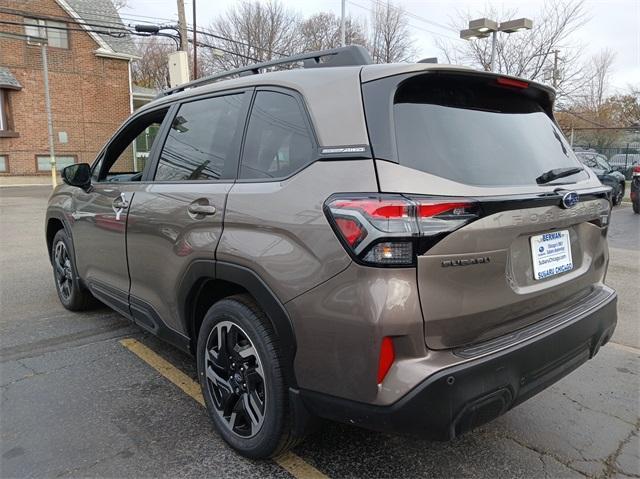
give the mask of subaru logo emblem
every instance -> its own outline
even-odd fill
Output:
[[[568,192],[563,195],[562,200],[562,206],[565,208],[571,208],[577,205],[579,201],[579,195],[575,192]]]

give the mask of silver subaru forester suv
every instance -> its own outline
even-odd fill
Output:
[[[603,283],[608,263],[607,230],[610,214],[610,192],[576,158],[553,118],[554,91],[546,86],[516,78],[447,65],[421,64],[372,65],[367,52],[357,46],[289,57],[201,79],[167,91],[131,116],[106,144],[93,163],[68,166],[50,200],[46,220],[46,237],[59,298],[68,310],[87,309],[96,298],[149,331],[195,356],[202,390],[215,429],[233,448],[254,459],[276,455],[300,440],[314,418],[321,417],[376,430],[447,440],[494,418],[558,380],[596,354],[612,335],[616,322],[616,293]],[[304,67],[267,72],[287,63]]]

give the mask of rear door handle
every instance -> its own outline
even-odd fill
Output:
[[[190,204],[188,208],[189,213],[196,215],[214,215],[216,212],[216,207],[212,205],[194,204]]]

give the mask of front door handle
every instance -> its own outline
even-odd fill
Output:
[[[120,196],[114,199],[112,205],[114,209],[127,209],[129,205],[129,203],[126,198],[124,193],[121,193]]]
[[[197,215],[213,215],[217,212],[215,206],[211,205],[199,204],[195,203],[189,205],[188,210],[190,214]]]
[[[129,202],[128,202],[124,193],[120,193],[120,196],[114,199],[112,203],[112,208],[115,214],[115,220],[119,222],[122,212],[129,207]]]

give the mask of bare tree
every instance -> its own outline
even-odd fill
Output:
[[[390,63],[407,61],[415,54],[412,44],[412,40],[406,17],[406,13],[403,8],[395,5],[389,0],[385,2],[380,1],[376,2],[372,18],[372,24],[370,38],[370,49],[374,63]]]
[[[533,80],[550,82],[555,73],[559,99],[570,97],[579,91],[584,84],[585,78],[582,60],[582,46],[570,41],[571,35],[588,21],[588,16],[584,6],[584,0],[547,0],[538,14],[533,17],[533,28],[529,31],[512,34],[498,34],[496,56],[496,72],[524,77]],[[451,63],[464,64],[488,70],[490,66],[491,48],[491,38],[473,41],[448,41],[437,38],[436,43],[446,60]],[[473,15],[459,12],[451,26],[458,30],[466,28],[469,20],[478,17],[494,18],[504,22],[516,18],[519,12],[515,9],[503,10],[489,9]],[[558,72],[554,72],[554,53],[557,49],[559,57]]]
[[[302,38],[302,43],[304,51],[313,51],[339,47],[341,43],[340,38],[340,18],[332,12],[321,12],[311,16],[302,22],[300,26],[300,34]],[[345,44],[350,45],[354,44],[356,45],[367,46],[367,41],[363,25],[353,18],[347,17],[345,20]]]
[[[301,50],[299,30],[299,18],[295,13],[287,9],[276,0],[265,2],[254,1],[243,1],[230,8],[226,13],[214,20],[208,29],[209,35],[201,36],[203,42],[212,47],[204,50],[204,70],[210,72],[236,68],[257,62],[266,61]]]
[[[138,48],[138,52],[141,58],[132,63],[132,79],[134,83],[140,86],[157,89],[163,89],[169,87],[168,56],[170,52],[175,51],[175,44],[173,41],[163,38],[151,36],[149,37],[137,38],[136,43]]]
[[[111,0],[112,3],[115,9],[119,11],[125,7],[129,6],[129,4],[128,0]]]
[[[584,90],[584,94],[578,95],[576,99],[576,103],[583,108],[594,112],[598,112],[606,100],[609,88],[609,83],[611,71],[615,58],[615,53],[608,48],[591,57],[585,69],[588,73]]]

